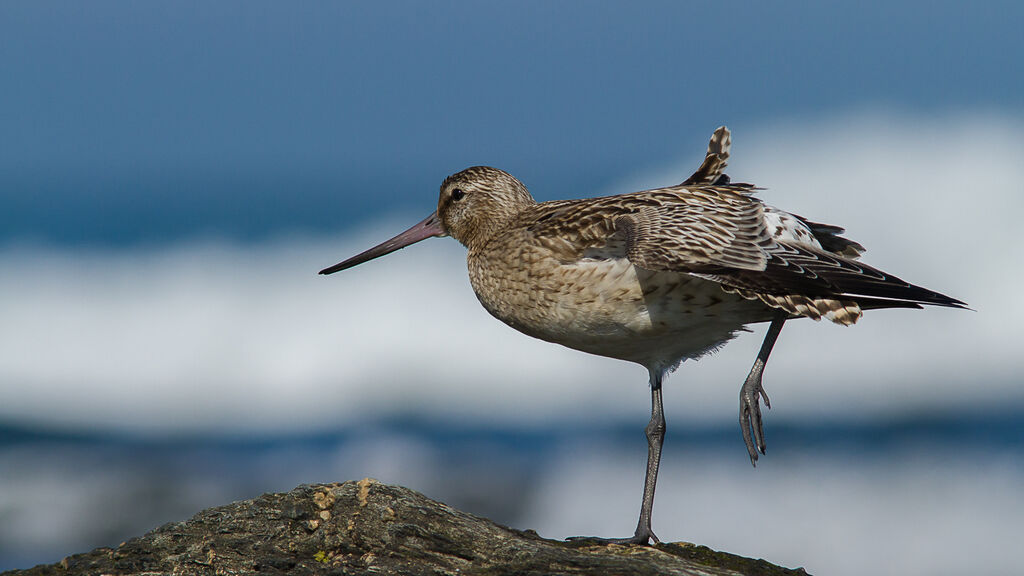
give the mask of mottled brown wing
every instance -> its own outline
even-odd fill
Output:
[[[913,284],[842,255],[808,245],[774,240],[766,227],[763,205],[755,199],[721,186],[651,191],[636,200],[642,204],[615,220],[615,236],[623,238],[626,256],[637,266],[651,270],[685,272],[721,283],[724,287],[737,290],[749,297],[774,296],[798,296],[802,299],[842,300],[863,302],[871,307],[899,306],[901,302],[960,307],[962,302]]]
[[[766,228],[762,204],[754,199],[718,186],[689,189],[653,191],[637,199],[642,204],[630,213],[622,215],[615,220],[615,234],[625,240],[626,256],[635,264],[646,269],[691,272],[722,268],[763,272],[767,263],[766,249],[774,244]]]

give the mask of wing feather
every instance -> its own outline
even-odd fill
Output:
[[[871,307],[880,307],[881,302],[890,301],[896,307],[897,303],[963,307],[964,303],[944,295],[913,284],[858,261],[809,246],[778,242],[768,253],[768,262],[764,271],[757,273],[740,270],[725,270],[701,276],[717,281],[726,286],[757,294],[781,295],[794,294],[812,298],[841,299],[863,302]]]
[[[625,240],[626,256],[635,264],[647,269],[687,272],[709,268],[726,267],[739,270],[763,271],[768,261],[765,247],[773,243],[764,223],[762,203],[745,195],[718,188],[693,188],[686,192],[661,196],[662,201],[656,204],[649,204],[615,219],[615,233]]]
[[[766,224],[763,204],[755,198],[718,187],[689,187],[665,198],[674,198],[672,202],[650,203],[615,219],[615,235],[622,239],[626,257],[636,265],[646,269],[688,273],[714,281],[731,291],[801,315],[821,317],[831,313],[853,322],[859,315],[858,303],[868,308],[891,307],[912,307],[916,304],[961,307],[966,305],[955,299],[913,284],[855,260],[862,248],[859,244],[839,238],[840,228],[813,223],[808,224],[817,237],[827,239],[822,247],[774,238]]]

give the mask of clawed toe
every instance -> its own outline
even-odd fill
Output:
[[[761,399],[764,399],[766,408],[772,407],[761,381],[761,375],[760,370],[756,370],[747,378],[739,392],[739,426],[743,434],[743,442],[746,446],[746,452],[751,456],[751,464],[757,465],[758,453],[765,454],[765,440],[764,421],[761,417]]]
[[[649,532],[635,534],[631,537],[625,538],[605,538],[589,536],[576,536],[566,538],[566,541],[576,543],[588,545],[608,545],[612,544],[625,545],[649,545],[652,543],[657,544],[661,542],[653,532]]]
[[[766,444],[764,438],[763,423],[760,405],[761,396],[765,398],[765,405],[770,408],[770,404],[758,378],[753,384],[749,381],[744,385],[740,395],[740,423],[741,429],[751,462],[755,467],[759,452],[764,455],[766,449]]]

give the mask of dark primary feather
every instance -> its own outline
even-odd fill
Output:
[[[777,247],[770,250],[767,265],[762,272],[724,269],[714,273],[701,275],[730,287],[743,289],[751,292],[777,295],[794,294],[816,298],[828,298],[852,300],[869,308],[902,307],[906,304],[923,304],[953,307],[966,307],[963,302],[913,284],[860,262],[808,246],[778,242]]]

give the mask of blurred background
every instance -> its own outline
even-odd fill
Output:
[[[710,132],[724,123],[733,130],[732,178],[765,187],[761,199],[815,220],[840,225],[867,247],[866,262],[969,303],[975,309],[871,312],[853,329],[801,320],[787,324],[766,371],[768,452],[755,470],[749,464],[737,424],[738,391],[760,344],[764,325],[702,362],[684,364],[666,383],[667,440],[654,516],[656,534],[824,574],[1017,574],[1024,501],[1024,359],[1021,354],[1020,219],[1024,204],[1024,40],[1019,3],[726,3],[480,2],[281,3],[267,2],[38,2],[0,3],[0,569],[25,567],[118,542],[209,507],[307,483],[379,478],[546,537],[631,535],[641,496],[649,397],[644,369],[531,340],[487,316],[467,284],[463,248],[451,239],[432,240],[339,275],[318,278],[317,271],[405,229],[433,211],[441,179],[472,164],[491,164],[516,174],[540,201],[610,194],[679,183],[701,162]]]

